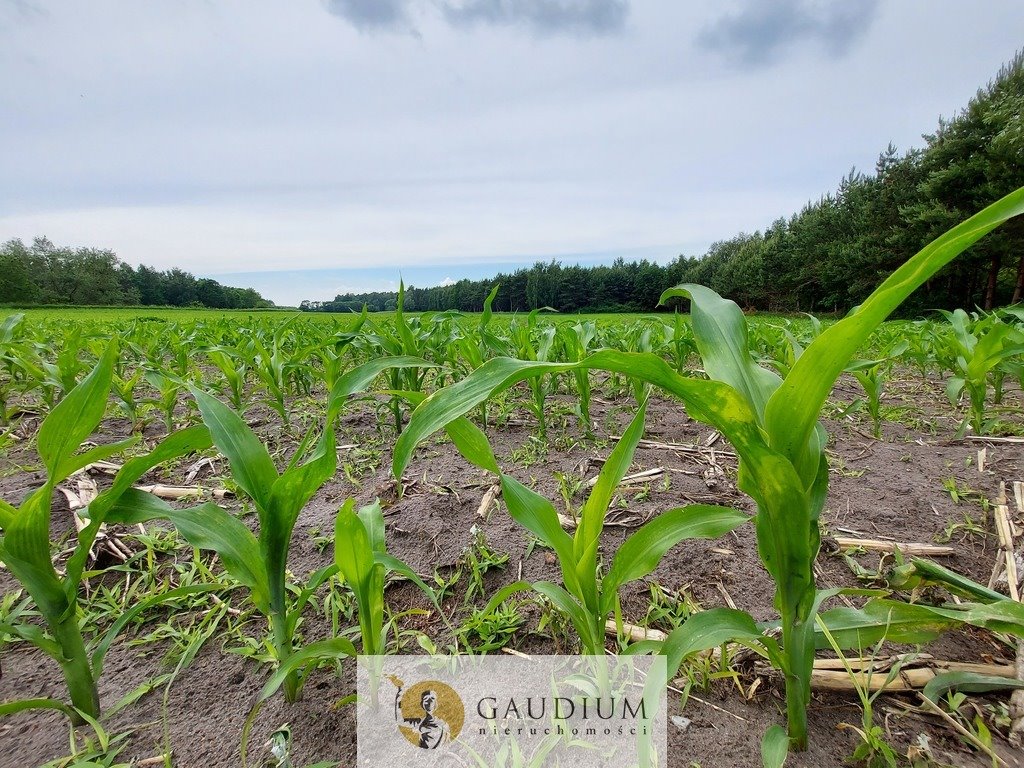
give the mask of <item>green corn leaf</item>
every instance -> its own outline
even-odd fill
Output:
[[[250,589],[252,601],[261,612],[269,613],[270,589],[258,542],[250,530],[240,521],[212,502],[185,509],[176,509],[151,494],[131,488],[119,497],[117,502],[108,512],[107,521],[129,525],[157,519],[168,519],[186,540],[196,548],[216,552],[227,571],[238,581]]]
[[[590,614],[582,604],[561,586],[550,582],[540,581],[532,583],[532,588],[549,599],[554,607],[568,616],[579,634],[585,649],[595,653],[603,647],[603,636],[604,628],[602,620],[599,637],[594,635],[597,630]]]
[[[446,432],[461,455],[477,467],[500,475],[500,470],[492,448],[485,433],[466,417],[459,417],[445,427]]]
[[[711,539],[716,538],[740,526],[750,519],[747,514],[734,509],[710,505],[691,505],[672,509],[662,513],[650,520],[626,539],[616,552],[602,588],[606,601],[610,600],[619,587],[647,575],[653,571],[669,549],[684,540],[699,538]],[[604,607],[606,611],[612,609],[609,601]]]
[[[191,392],[198,405],[203,421],[209,429],[214,443],[222,455],[228,460],[233,478],[239,487],[252,498],[259,509],[264,510],[269,507],[271,489],[278,476],[276,468],[264,445],[243,420],[232,410],[217,399],[193,386]]]
[[[784,728],[778,725],[773,725],[767,729],[762,739],[762,762],[763,768],[783,768],[788,757],[789,743],[789,738]]]
[[[479,327],[482,331],[489,324],[492,318],[492,304],[497,295],[498,291],[500,287],[500,283],[496,283],[484,301],[483,310],[479,324]]]
[[[406,352],[411,352],[417,349],[417,344],[411,328],[404,315],[404,298],[405,292],[404,285],[404,281],[400,280],[395,317],[395,326],[399,334],[403,347]]]
[[[939,673],[927,683],[922,691],[923,695],[934,703],[938,703],[943,696],[950,691],[957,690],[973,693],[985,693],[993,691],[1017,689],[1024,689],[1024,681],[1011,678],[960,671]]]
[[[461,455],[468,461],[478,467],[496,474],[500,474],[500,469],[489,442],[485,433],[481,430],[466,417],[459,417],[445,426],[446,432]],[[428,395],[420,392],[386,390],[384,394],[394,394],[399,396],[418,407]]]
[[[580,596],[588,607],[595,612],[598,608],[598,586],[594,576],[597,566],[597,553],[608,507],[619,484],[631,465],[635,450],[643,434],[647,403],[646,399],[640,406],[630,424],[604,463],[596,482],[584,506],[573,540],[573,552],[575,564],[576,579],[581,589]]]
[[[372,504],[360,507],[356,514],[363,524],[370,542],[372,553],[384,553],[386,550],[385,523],[379,499]]]
[[[8,702],[0,703],[0,717],[36,709],[56,710],[68,716],[75,723],[81,714],[58,700],[43,698],[35,698]]]
[[[662,646],[662,654],[666,656],[668,673],[670,677],[676,673],[683,660],[689,656],[715,648],[728,642],[737,642],[747,645],[759,646],[763,636],[751,616],[743,611],[727,608],[714,608],[691,615],[681,626],[669,633]]]
[[[0,531],[5,530],[11,523],[18,512],[16,508],[4,500],[0,499]]]
[[[419,368],[434,368],[438,366],[420,358],[411,356],[393,356],[374,359],[353,368],[341,376],[337,381],[330,394],[328,401],[328,424],[332,424],[335,418],[341,410],[348,396],[364,390],[384,371],[394,369]]]
[[[893,642],[918,644],[932,641],[943,632],[956,627],[961,622],[953,618],[943,616],[928,606],[885,600],[871,600],[861,609],[845,607],[834,608],[821,613],[819,617],[840,648],[862,650],[870,648],[883,639]],[[818,649],[830,649],[831,645],[823,632],[815,628],[815,644]]]
[[[335,562],[343,578],[355,595],[358,607],[364,654],[373,655],[382,653],[382,635],[384,604],[383,597],[385,565],[377,563],[371,532],[378,539],[382,538],[383,532],[377,532],[371,509],[363,508],[363,515],[357,514],[354,509],[354,500],[348,499],[340,509],[335,522]],[[370,519],[371,531],[363,520],[364,515]]]
[[[275,694],[284,683],[287,677],[294,672],[301,670],[316,662],[334,660],[343,657],[353,657],[357,655],[355,647],[347,638],[339,637],[313,643],[295,652],[285,660],[268,680],[260,692],[258,701],[263,702]]]
[[[94,432],[104,415],[112,380],[114,362],[117,356],[117,345],[112,343],[107,348],[94,369],[57,404],[44,420],[39,429],[37,439],[38,453],[48,473],[48,480],[52,485],[61,481],[72,471],[73,456],[85,439]]]
[[[461,381],[432,394],[414,411],[412,418],[396,442],[392,465],[394,476],[400,477],[418,444],[456,418],[464,415],[490,397],[528,378],[582,367],[610,371],[641,379],[660,387],[684,400],[692,416],[716,427],[739,450],[761,455],[770,453],[762,438],[758,421],[750,407],[734,389],[720,382],[687,378],[678,374],[663,359],[651,353],[630,353],[602,350],[577,363],[552,363],[525,361],[502,357],[492,359]]]
[[[50,559],[49,534],[51,485],[46,485],[28,496],[5,528],[5,535],[0,541],[0,558],[30,594],[47,623],[59,621],[71,608]]]
[[[96,446],[82,453],[76,454],[70,457],[61,465],[60,472],[66,477],[93,463],[106,460],[122,452],[138,442],[137,436],[123,440]]]
[[[554,550],[561,566],[564,583],[570,592],[580,593],[579,581],[574,569],[573,540],[561,527],[556,510],[549,501],[508,475],[501,475],[502,496],[511,517],[533,534],[543,543]]]
[[[335,549],[335,562],[346,582],[355,588],[366,584],[375,562],[373,547],[365,526],[355,511],[354,500],[347,499],[336,516],[334,545]]]
[[[1006,600],[1006,596],[978,583],[939,564],[923,558],[912,558],[908,566],[901,567],[896,571],[905,579],[909,579],[908,583],[900,584],[900,588],[909,588],[917,585],[913,577],[929,582],[941,584],[945,588],[960,595],[967,596],[977,601],[986,603]]]
[[[240,748],[242,767],[248,766],[247,754],[248,750],[249,734],[263,703],[272,696],[297,673],[313,664],[320,662],[338,659],[345,656],[352,657],[358,655],[354,646],[347,638],[338,637],[313,643],[291,654],[283,661],[262,688],[256,702],[247,716],[243,725]]]
[[[0,624],[0,636],[7,635],[18,638],[38,648],[53,659],[58,660],[63,659],[63,652],[59,644],[45,634],[41,628],[33,624],[13,624],[4,622]]]
[[[659,301],[659,305],[674,297],[691,298],[691,318],[694,335],[706,372],[711,379],[727,383],[743,396],[759,419],[763,419],[766,405],[773,392],[781,385],[781,378],[775,373],[757,365],[750,353],[746,321],[740,308],[732,301],[723,298],[710,289],[700,285],[686,284],[665,291]]]
[[[424,592],[435,606],[440,609],[435,591],[425,583],[421,577],[408,565],[399,559],[386,553],[378,552],[375,555],[375,562],[384,566],[387,571],[396,573],[412,582]]]
[[[1001,600],[987,604],[973,603],[963,603],[954,608],[927,607],[935,616],[953,622],[961,622],[993,631],[1007,633],[1019,638],[1024,638],[1024,604],[1004,597]]]
[[[802,477],[812,477],[817,471],[817,458],[808,451],[807,446],[821,409],[834,383],[854,353],[868,338],[874,329],[912,293],[940,269],[986,234],[1014,216],[1024,213],[1024,187],[1008,195],[933,241],[900,267],[859,306],[844,319],[827,329],[806,349],[782,384],[770,398],[765,411],[765,425],[771,445],[791,460]]]
[[[305,463],[290,468],[273,481],[268,498],[267,513],[274,516],[274,523],[266,527],[281,531],[280,536],[287,542],[297,517],[304,506],[327,481],[333,477],[337,466],[337,456],[335,435],[332,428],[328,428],[322,434],[313,453]],[[261,535],[266,535],[268,531],[263,530],[261,520]]]

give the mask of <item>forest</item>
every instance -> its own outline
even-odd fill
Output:
[[[111,306],[160,306],[247,309],[270,307],[274,305],[253,289],[224,286],[212,279],[200,278],[178,268],[160,271],[141,264],[137,269],[119,259],[113,251],[104,249],[57,247],[45,237],[37,237],[30,247],[17,238],[0,245],[0,303],[19,306],[38,305]]]
[[[667,264],[619,259],[609,266],[565,265],[553,260],[481,281],[464,280],[430,288],[406,287],[406,309],[479,311],[494,284],[501,284],[493,307],[502,311],[526,311],[545,306],[561,312],[652,311],[663,291],[681,283],[703,283],[747,309],[767,311],[843,312],[863,301],[877,283],[937,235],[984,206],[1024,184],[1024,54],[1020,53],[961,110],[924,137],[926,146],[901,152],[891,144],[880,154],[873,173],[851,170],[832,191],[788,218],[780,217],[762,230],[715,242],[704,255],[681,255]],[[1024,222],[1015,220],[929,281],[901,309],[907,315],[930,309],[988,309],[1020,301],[1024,287]],[[397,294],[390,292],[340,295],[330,302],[303,301],[302,310],[358,311],[365,303],[372,312],[395,308]]]

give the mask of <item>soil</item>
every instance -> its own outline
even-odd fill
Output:
[[[1001,483],[1024,479],[1024,450],[1020,444],[951,439],[960,417],[945,402],[940,382],[922,382],[910,374],[891,385],[884,402],[893,409],[877,441],[862,414],[824,421],[830,435],[831,485],[822,524],[827,541],[817,562],[820,587],[860,585],[846,561],[827,547],[829,534],[927,543],[950,537],[956,552],[941,563],[986,584],[998,550],[978,495],[954,501],[944,483],[994,499]],[[321,550],[314,537],[330,533],[339,504],[351,495],[362,505],[380,497],[385,507],[388,549],[423,575],[456,568],[477,527],[491,549],[509,554],[508,566],[486,574],[488,591],[521,578],[558,580],[557,564],[506,515],[500,501],[482,518],[476,512],[493,478],[467,464],[447,441],[426,440],[409,469],[404,494],[398,499],[389,473],[392,433],[380,433],[374,408],[363,402],[343,415],[339,442],[361,446],[339,451],[357,482],[342,473],[320,491],[301,514],[292,539],[289,568],[299,579],[330,563],[331,549]],[[109,734],[126,734],[118,760],[129,763],[161,755],[169,742],[175,766],[186,768],[237,768],[242,727],[269,670],[265,664],[226,651],[216,635],[176,677],[164,700],[162,687],[144,696],[104,723]],[[669,766],[760,766],[760,739],[767,727],[784,722],[784,698],[778,681],[763,679],[749,699],[753,676],[693,687],[684,709],[679,694],[670,692],[670,711],[690,720],[685,729],[669,724]],[[671,550],[653,574],[621,591],[624,619],[642,624],[649,607],[651,582],[674,594],[684,591],[704,609],[731,603],[763,621],[774,617],[772,585],[758,559],[752,525],[717,541],[687,541]],[[562,506],[556,472],[592,477],[632,415],[632,401],[597,393],[592,410],[597,440],[583,440],[566,394],[550,397],[548,451],[534,451],[536,427],[524,407],[488,430],[496,453],[506,471]],[[701,454],[654,447],[639,447],[632,472],[661,467],[664,473],[647,484],[623,492],[601,540],[607,558],[634,527],[664,509],[696,502],[723,504],[753,512],[752,502],[735,489],[735,460],[723,439]],[[252,729],[251,756],[262,754],[269,735],[286,722],[291,726],[293,764],[303,766],[320,761],[352,766],[356,755],[353,707],[335,705],[354,691],[354,662],[346,659],[337,670],[325,667],[312,673],[297,704],[286,704],[279,693],[263,706]],[[927,742],[935,765],[988,766],[991,760],[964,744],[948,726],[916,709],[916,696],[884,695],[875,702],[875,723],[883,726],[885,738],[901,756]],[[852,693],[815,694],[810,710],[810,748],[789,758],[787,766],[844,766],[857,745],[862,709]],[[28,768],[68,754],[68,727],[58,713],[34,711],[0,719],[0,768]],[[54,662],[23,642],[2,647],[0,700],[65,696],[63,681]],[[130,632],[113,644],[99,686],[104,708],[169,669],[160,662],[170,644],[132,645]],[[688,418],[678,403],[655,396],[649,409],[645,439],[707,447],[711,429]],[[951,632],[923,650],[946,660],[1009,662],[1010,650],[982,631]],[[17,502],[42,481],[28,440],[0,459],[0,497]],[[573,653],[572,634],[536,630],[542,613],[535,603],[523,603],[524,624],[509,645],[525,653]],[[401,629],[426,632],[441,649],[453,641],[438,617],[414,612],[400,619]],[[246,419],[286,452],[291,438],[276,429],[277,416],[254,406]],[[394,612],[430,606],[409,584],[390,585],[386,599]],[[67,536],[74,526],[64,497],[56,494],[53,512],[54,537]],[[301,629],[307,642],[330,634],[323,616],[308,609]],[[465,611],[461,580],[443,604],[456,624]],[[995,728],[992,746],[1009,765],[1024,765]],[[843,405],[858,396],[856,382],[840,380],[831,401]],[[111,418],[97,441],[126,436],[131,425]],[[143,481],[184,484],[182,466],[163,474],[159,469]],[[10,574],[0,569],[0,595],[16,588]],[[856,556],[864,568],[878,568],[878,554]],[[995,706],[1007,698],[997,693],[977,700]],[[985,472],[978,472],[978,450],[987,448]],[[196,481],[215,488],[221,480],[208,474]],[[402,652],[423,652],[408,635]],[[247,631],[258,637],[263,630],[254,619]],[[231,605],[244,608],[242,595],[236,591]],[[1020,405],[1020,392],[1012,391],[1007,402]],[[150,427],[146,437],[159,436],[163,427]],[[125,578],[117,572],[96,579]]]

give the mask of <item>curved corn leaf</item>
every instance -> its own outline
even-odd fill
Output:
[[[510,516],[535,536],[545,545],[554,550],[561,566],[564,583],[570,592],[580,594],[579,580],[574,567],[573,540],[562,528],[556,511],[551,502],[508,475],[501,475],[502,496]]]
[[[466,417],[460,417],[445,425],[444,429],[460,454],[468,461],[478,467],[496,474],[500,474],[500,470],[486,434]],[[393,394],[401,397],[417,407],[426,399],[427,395],[421,392],[385,390],[384,394]]]
[[[37,437],[37,449],[44,466],[47,470],[49,483],[55,484],[61,481],[70,473],[74,455],[85,439],[94,432],[104,415],[112,380],[114,362],[117,356],[117,346],[112,342],[101,357],[96,367],[57,404],[44,420],[39,429]]]
[[[960,671],[939,673],[926,684],[922,692],[925,697],[937,704],[943,695],[952,690],[957,690],[975,693],[984,693],[1001,690],[1024,689],[1024,681],[1011,678]]]
[[[265,701],[280,689],[289,675],[307,667],[313,663],[328,660],[334,660],[344,656],[353,657],[357,655],[355,647],[347,638],[339,637],[312,643],[295,652],[282,662],[261,690],[258,699],[259,703]]]
[[[238,581],[250,589],[252,601],[261,612],[268,613],[270,609],[270,589],[258,542],[250,530],[240,521],[212,502],[185,509],[176,509],[151,494],[131,488],[123,494],[107,515],[108,521],[131,525],[157,519],[167,519],[193,547],[216,552],[227,571]]]
[[[40,649],[51,658],[60,661],[63,657],[63,651],[59,644],[45,634],[41,627],[31,624],[15,624],[4,622],[0,624],[0,636],[7,635],[20,639]]]
[[[681,626],[669,633],[662,645],[661,653],[667,657],[667,669],[670,677],[676,673],[683,660],[691,655],[709,650],[730,642],[736,642],[757,647],[763,639],[763,635],[750,615],[743,611],[727,608],[716,608],[692,614]]]
[[[266,448],[244,421],[230,408],[214,397],[195,387],[190,387],[198,406],[203,420],[209,429],[214,443],[222,455],[228,460],[234,481],[256,504],[258,508],[266,510],[269,506],[271,489],[278,476],[277,470]]]
[[[77,722],[81,714],[72,708],[57,700],[44,698],[34,698],[0,703],[0,717],[34,709],[41,709],[56,710],[68,716],[73,722]]]
[[[826,610],[819,614],[819,618],[841,649],[869,649],[883,639],[893,642],[918,644],[932,641],[943,632],[956,627],[961,622],[956,619],[939,615],[932,607],[887,600],[870,600],[862,609],[843,607]],[[819,649],[828,649],[832,647],[824,633],[815,628],[815,646]]]
[[[615,553],[612,565],[603,581],[602,593],[606,603],[604,609],[610,612],[615,592],[622,585],[643,577],[655,569],[667,551],[683,540],[698,538],[711,539],[716,538],[738,527],[750,519],[747,514],[735,509],[710,505],[690,505],[661,513],[643,525],[625,540]]]
[[[643,435],[647,401],[645,400],[640,406],[630,424],[604,463],[596,482],[583,508],[573,539],[573,557],[576,579],[580,589],[578,593],[589,610],[593,613],[599,612],[598,582],[595,577],[597,569],[597,552],[609,504],[622,479],[628,471],[638,444]]]
[[[384,566],[387,572],[393,572],[410,581],[423,591],[439,611],[440,608],[435,591],[425,583],[421,577],[407,564],[401,560],[393,556],[383,552],[379,552],[375,554],[375,562]]]
[[[780,386],[782,379],[775,373],[759,366],[751,356],[746,321],[741,310],[733,301],[725,299],[703,285],[685,284],[666,290],[661,297],[658,304],[663,304],[668,298],[679,297],[691,299],[690,315],[696,343],[707,374],[711,379],[727,383],[743,396],[759,420],[763,421],[766,404],[774,391]]]
[[[953,622],[961,622],[993,631],[1007,633],[1019,638],[1024,638],[1024,604],[1004,597],[1001,600],[987,604],[973,603],[962,603],[953,608],[942,608],[925,606],[934,616]]]
[[[363,391],[384,371],[392,369],[419,368],[437,368],[437,365],[421,358],[410,356],[391,356],[372,360],[351,369],[338,378],[329,396],[328,403],[328,424],[332,424],[334,419],[341,410],[347,397],[357,392]]]
[[[778,725],[773,725],[767,729],[762,739],[761,747],[763,768],[783,768],[788,757],[789,745],[789,738],[784,728]]]
[[[581,603],[562,587],[554,583],[543,581],[539,581],[532,584],[533,589],[549,599],[553,606],[568,616],[579,634],[585,650],[591,653],[600,653],[603,648],[603,636],[604,628],[602,619],[600,629],[596,626],[594,618]]]
[[[171,434],[146,455],[131,459],[125,463],[115,476],[110,488],[102,492],[82,511],[81,516],[90,522],[79,534],[79,544],[67,563],[65,582],[65,588],[69,601],[73,599],[86,564],[89,552],[101,525],[106,521],[109,510],[115,506],[122,495],[152,469],[161,464],[189,454],[204,450],[211,445],[211,436],[206,426],[198,425]]]

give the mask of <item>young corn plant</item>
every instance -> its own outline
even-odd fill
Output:
[[[689,325],[684,322],[682,316],[677,309],[674,316],[672,325],[663,322],[663,348],[668,348],[675,370],[681,374],[685,371],[687,363],[691,356],[696,354],[696,345]]]
[[[541,309],[534,309],[529,314],[525,323],[515,323],[510,327],[511,342],[520,359],[543,362],[549,360],[552,351],[556,330],[554,326],[539,328],[537,319]],[[547,397],[553,390],[553,383],[550,377],[539,375],[528,379],[531,395],[529,406],[537,421],[539,437],[546,443],[547,435],[547,425],[545,403]]]
[[[488,328],[493,318],[492,305],[501,284],[496,284],[489,293],[484,302],[482,314],[476,327],[458,338],[456,342],[457,351],[461,354],[461,361],[466,369],[470,372],[477,369],[488,359],[499,354],[508,354],[507,344],[492,332]],[[487,429],[487,403],[482,403],[480,410],[481,424]]]
[[[470,454],[481,468],[496,472],[500,478],[503,499],[511,517],[557,555],[562,576],[562,585],[549,582],[517,582],[497,591],[485,610],[489,613],[496,611],[502,602],[517,591],[532,589],[545,597],[571,620],[587,655],[604,655],[605,623],[611,614],[620,619],[619,588],[652,572],[669,549],[685,539],[717,538],[747,521],[748,515],[734,509],[705,505],[692,505],[663,512],[639,528],[616,551],[606,572],[600,567],[598,551],[608,509],[620,482],[628,470],[643,431],[646,412],[645,401],[607,459],[583,508],[573,535],[564,531],[553,503],[497,469],[489,452]]]
[[[381,359],[353,369],[339,379],[330,397],[326,424],[314,445],[314,431],[308,432],[285,471],[279,473],[265,445],[235,412],[212,396],[194,387],[190,390],[217,449],[227,459],[236,485],[255,503],[260,528],[255,536],[243,522],[212,502],[191,509],[178,510],[151,495],[134,492],[126,497],[132,505],[118,514],[118,521],[132,524],[154,519],[169,519],[193,547],[215,551],[230,574],[250,591],[251,602],[267,618],[270,628],[269,644],[280,671],[286,670],[281,679],[287,701],[294,702],[299,696],[302,680],[300,662],[307,663],[315,654],[309,651],[294,652],[293,639],[302,611],[315,590],[334,572],[329,567],[316,572],[296,600],[291,600],[286,574],[292,532],[301,510],[321,487],[333,477],[338,463],[333,424],[347,396],[368,386],[386,367],[424,365],[423,361],[403,358]]]
[[[591,351],[597,332],[596,324],[592,320],[558,327],[565,353],[565,359],[571,361],[580,361],[586,358]],[[586,438],[594,438],[593,425],[590,408],[591,400],[591,387],[588,369],[578,368],[572,372],[578,400],[576,410]]]
[[[951,345],[955,355],[954,376],[949,379],[946,386],[946,393],[953,405],[957,405],[962,394],[966,391],[969,398],[970,412],[958,429],[957,438],[962,437],[969,426],[977,436],[984,434],[989,425],[985,417],[990,379],[999,372],[1000,365],[1006,361],[1024,354],[1024,335],[1012,325],[1004,322],[994,313],[972,324],[968,315],[961,308],[951,312],[943,311],[953,330]]]
[[[335,522],[335,565],[343,582],[348,585],[356,598],[363,655],[382,656],[386,649],[385,607],[384,596],[385,580],[388,572],[394,572],[416,584],[436,606],[437,600],[435,593],[407,564],[387,553],[385,538],[385,522],[379,502],[355,510],[354,500],[348,499],[340,509]]]
[[[857,379],[865,393],[864,401],[872,426],[872,433],[875,439],[880,439],[882,419],[881,412],[881,399],[886,378],[891,367],[893,361],[909,349],[909,343],[901,342],[894,347],[884,358],[872,360],[855,360],[845,370]],[[851,404],[847,410],[851,410],[862,401],[858,400]]]
[[[408,318],[404,312],[405,298],[404,282],[400,282],[394,321],[394,330],[382,324],[368,320],[369,332],[362,334],[358,341],[360,346],[369,352],[370,356],[386,355],[392,357],[411,357],[432,359],[436,339],[432,339],[434,328],[425,328],[419,318]],[[422,392],[425,384],[426,371],[415,368],[396,368],[388,372],[390,389],[394,391]],[[397,435],[402,431],[403,423],[400,397],[396,395],[391,398],[391,409]]]
[[[668,290],[661,298],[684,297],[690,299],[694,333],[708,380],[686,379],[655,354],[601,351],[574,365],[495,358],[458,384],[434,393],[419,406],[395,447],[392,470],[399,477],[420,441],[491,395],[527,378],[582,367],[618,372],[653,384],[681,400],[692,417],[714,427],[731,442],[740,458],[737,485],[756,502],[755,526],[760,558],[775,583],[775,606],[780,615],[782,644],[772,657],[785,676],[789,746],[800,751],[807,746],[807,712],[810,702],[810,682],[817,639],[815,621],[821,601],[832,593],[818,591],[812,567],[820,546],[819,516],[827,496],[829,469],[825,453],[826,433],[817,418],[838,377],[870,334],[916,289],[970,245],[1012,217],[1024,213],[1024,187],[1008,195],[933,241],[899,268],[845,318],[821,332],[793,363],[785,378],[756,364],[748,351],[746,320],[737,305],[703,286],[687,285]],[[904,609],[887,609],[855,616],[862,625],[894,630],[892,612]],[[704,621],[722,620],[716,631],[726,639],[740,630],[714,613]],[[917,617],[908,615],[902,625],[913,626]],[[778,741],[777,729],[768,734],[772,744]],[[749,629],[761,636],[748,615]]]
[[[117,504],[130,509],[131,488],[145,473],[160,464],[210,446],[210,436],[206,427],[196,427],[170,435],[148,454],[128,460],[115,477],[112,486],[98,495],[81,515],[89,522],[80,530],[62,574],[56,570],[51,559],[50,535],[51,499],[58,484],[87,465],[111,457],[137,442],[133,439],[97,446],[81,452],[81,445],[101,422],[107,406],[117,348],[110,344],[94,369],[67,393],[42,422],[38,433],[37,451],[46,473],[46,481],[17,507],[0,500],[0,559],[31,597],[46,626],[45,631],[33,623],[0,624],[0,633],[15,636],[39,648],[60,665],[68,690],[71,707],[52,700],[31,700],[0,705],[0,715],[35,707],[45,707],[63,710],[78,724],[89,718],[94,721],[101,715],[97,684],[106,651],[116,634],[150,602],[141,604],[120,619],[89,651],[80,624],[81,612],[77,595],[95,538]],[[182,590],[171,590],[164,599],[181,596]]]

